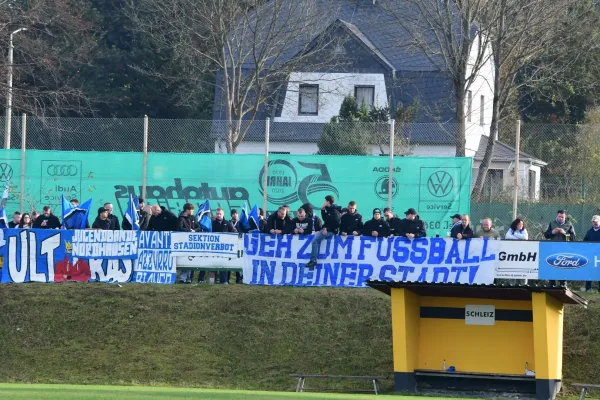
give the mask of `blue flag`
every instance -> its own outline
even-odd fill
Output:
[[[7,218],[5,206],[8,199],[9,190],[8,186],[7,186],[4,191],[0,203],[0,229],[3,229],[8,228],[8,218]]]
[[[259,218],[259,213],[258,206],[256,205],[255,204],[250,212],[249,219],[249,229],[260,229]],[[254,225],[253,227],[251,223],[255,224]]]
[[[139,201],[136,206],[136,203],[137,195],[135,199],[132,195],[130,195],[127,209],[124,217],[131,225],[133,231],[140,230],[138,215]]]
[[[7,186],[4,191],[2,197],[1,201],[0,202],[0,207],[4,208],[5,207],[8,200],[9,192],[9,187]]]
[[[89,213],[92,203],[92,199],[88,200],[82,204],[75,206],[71,205],[64,197],[64,194],[62,197],[62,208],[63,224],[63,228],[68,229],[86,229],[88,218]]]
[[[246,230],[250,230],[250,223],[248,215],[247,207],[247,203],[245,202],[243,207],[242,207],[239,220],[239,224]]]
[[[6,213],[6,209],[3,207],[1,207],[0,210],[0,229],[4,229],[8,228],[8,219]]]
[[[139,202],[139,198],[136,194],[136,196],[133,196],[133,200],[135,207],[135,209],[139,211],[140,207]]]
[[[201,205],[199,205],[198,211],[196,215],[196,219],[203,231],[208,232],[212,232],[212,221],[210,217],[210,203],[208,199]]]

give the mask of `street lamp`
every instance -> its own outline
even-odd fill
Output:
[[[4,144],[4,149],[10,149],[11,135],[12,101],[12,92],[13,70],[13,36],[22,31],[26,31],[28,28],[19,28],[10,34],[10,40],[8,58],[8,89],[6,109],[6,120]]]

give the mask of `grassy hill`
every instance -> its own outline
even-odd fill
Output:
[[[204,285],[196,287],[186,286],[62,284],[43,285],[26,284],[0,286],[0,380],[7,382],[168,385],[213,388],[283,390],[295,387],[295,381],[287,377],[289,373],[309,371],[337,374],[388,374],[393,370],[388,297],[373,290],[301,288],[279,287],[274,288],[239,285]]]
[[[286,376],[290,373],[303,372],[338,374],[390,375],[393,370],[389,297],[373,290],[351,289],[230,286],[215,285],[187,286],[76,284],[26,284],[0,286],[0,382],[87,384],[132,384],[263,390],[290,390],[296,383]],[[564,374],[568,381],[587,381],[600,383],[600,330],[596,326],[600,316],[600,302],[593,298],[588,310],[570,307],[566,310]],[[357,382],[336,382],[335,385],[356,387]],[[383,385],[388,390],[393,386],[390,380]]]

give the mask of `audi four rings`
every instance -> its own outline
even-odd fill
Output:
[[[52,164],[47,167],[47,174],[50,176],[75,176],[77,175],[78,171],[77,167],[73,165],[60,165]]]

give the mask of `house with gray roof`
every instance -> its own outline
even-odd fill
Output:
[[[319,152],[318,143],[325,124],[338,114],[344,97],[351,95],[368,106],[388,106],[394,110],[400,105],[418,104],[418,111],[414,123],[402,127],[402,134],[408,150],[403,155],[418,156],[454,156],[456,131],[455,104],[451,79],[441,66],[422,53],[408,45],[410,39],[383,7],[380,0],[338,0],[338,6],[325,11],[329,22],[315,32],[315,36],[328,34],[339,40],[331,40],[330,54],[341,61],[327,66],[305,63],[289,75],[289,79],[274,93],[272,101],[261,106],[244,140],[237,149],[237,153],[259,153],[264,151],[265,121],[269,117],[270,152],[282,154],[315,154]],[[489,136],[493,96],[492,67],[491,63],[483,68],[467,94],[466,116],[466,156],[474,158],[474,180]],[[495,177],[488,185],[505,188],[511,184],[510,169],[514,157],[507,156],[507,146],[500,144],[496,147],[490,174]],[[225,125],[217,121],[226,119],[223,95],[217,84],[213,113],[214,125],[215,152],[226,152],[225,139],[226,132]],[[531,181],[535,187],[529,193],[534,199],[539,197],[540,169],[544,164],[542,160],[535,160],[522,170],[524,187],[528,187]],[[400,14],[411,19],[411,9],[402,1],[394,1]],[[389,150],[373,141],[371,155],[386,155]]]

